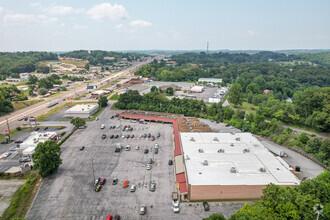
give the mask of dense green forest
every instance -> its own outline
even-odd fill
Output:
[[[132,109],[150,111],[164,112],[180,114],[187,116],[206,118],[222,122],[226,121],[237,128],[246,130],[252,133],[268,137],[280,144],[285,144],[291,147],[300,148],[306,152],[311,154],[327,167],[330,163],[330,142],[328,138],[324,140],[310,136],[304,133],[297,136],[294,135],[291,129],[284,129],[278,119],[274,118],[269,121],[267,121],[264,114],[256,113],[258,114],[251,113],[247,114],[243,111],[233,109],[229,106],[223,108],[222,103],[207,105],[201,100],[185,99],[174,98],[169,99],[157,90],[141,96],[136,90],[131,90],[126,93],[120,95],[117,103],[115,103],[115,107],[122,109]]]
[[[81,59],[86,60],[88,60],[90,65],[104,64],[102,65],[108,64],[112,64],[121,58],[125,58],[129,61],[136,59],[144,55],[140,54],[134,53],[123,53],[110,51],[94,50],[90,51],[84,50],[76,50],[78,51],[67,52],[69,53],[64,53],[59,56],[64,57],[69,57]],[[103,59],[106,57],[113,57],[114,59],[113,60],[107,59]]]
[[[5,87],[1,87],[0,90],[0,115],[10,112],[14,110],[13,105],[10,103],[13,101],[20,101],[27,100],[27,96],[24,95],[16,86],[12,85],[11,86]]]
[[[19,78],[19,73],[28,72],[32,72],[36,70],[38,66],[37,67],[37,62],[47,60],[57,60],[58,58],[57,54],[45,52],[17,52],[13,53],[5,52],[0,52],[0,80],[7,79],[5,78],[10,77]]]
[[[330,172],[326,171],[315,178],[306,180],[296,187],[282,187],[272,184],[268,185],[263,191],[263,195],[261,200],[251,205],[246,203],[242,209],[238,211],[229,218],[229,220],[282,220],[286,219],[297,220],[318,219],[323,220],[330,219]],[[225,220],[222,214],[214,214],[209,217],[202,220]],[[318,216],[314,208],[314,206],[318,210],[322,209],[322,213]]]

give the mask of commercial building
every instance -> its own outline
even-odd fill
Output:
[[[173,91],[178,91],[182,88],[179,86],[174,84],[171,84],[167,85],[159,86],[159,91],[163,93],[165,93],[167,89],[171,87],[172,89],[173,87]]]
[[[217,103],[221,102],[222,99],[219,97],[217,97],[213,96],[215,97],[211,97],[208,99],[208,103]]]
[[[94,114],[98,110],[99,106],[96,104],[82,104],[80,105],[76,105],[65,111],[65,113],[64,117],[74,117],[87,118]]]
[[[222,83],[222,79],[218,78],[200,78],[199,77],[198,82],[216,83]]]
[[[109,93],[109,91],[103,90],[98,90],[91,93],[91,95],[92,98],[100,98],[101,96],[105,96],[104,95]]]
[[[193,93],[202,93],[204,89],[204,87],[202,86],[195,86],[193,87],[189,90]]]
[[[276,157],[265,148],[262,143],[249,133],[180,133],[186,176],[186,182],[188,190],[188,198],[190,201],[199,200],[214,200],[237,199],[259,199],[262,195],[262,191],[267,185],[271,183],[282,186],[294,186],[300,183],[299,179],[294,175],[288,165],[280,157]]]
[[[28,150],[26,151],[29,152],[33,151],[33,148],[37,147],[38,143],[42,143],[49,140],[56,140],[58,136],[56,132],[48,132],[42,133],[36,132],[32,132],[30,136],[22,143],[20,145],[20,149],[24,150]]]

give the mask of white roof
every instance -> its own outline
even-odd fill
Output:
[[[90,94],[95,95],[99,95],[107,93],[109,93],[109,91],[103,90],[96,90],[98,91],[94,91]]]
[[[221,83],[222,81],[222,79],[218,78],[199,78],[198,81],[201,82],[210,82],[219,83],[217,82]]]
[[[195,86],[190,89],[193,91],[201,91],[205,88],[202,86]]]
[[[28,149],[30,147],[36,147],[38,143],[47,141],[56,136],[58,134],[55,132],[46,132],[42,133],[36,132],[31,132],[30,136],[22,143],[20,144],[20,148],[23,149]]]
[[[263,146],[264,145],[249,133],[239,133],[235,134],[227,133],[180,133],[187,174],[189,184],[194,185],[265,185],[272,183],[279,185],[297,185],[300,181],[295,175],[290,172],[288,168],[283,165],[283,160],[279,160]],[[201,165],[206,159],[208,166]],[[236,173],[229,172],[234,166]],[[224,149],[224,153],[218,153],[219,149]],[[266,172],[261,172],[259,168],[264,168]],[[244,149],[248,149],[250,152],[243,153]],[[198,152],[201,148],[203,153]],[[191,138],[195,139],[192,142]],[[218,141],[214,140],[216,137]]]
[[[98,109],[98,105],[96,104],[82,104],[80,105],[76,105],[65,111],[65,114],[74,114],[81,113],[79,114],[83,113],[90,114],[97,109]]]

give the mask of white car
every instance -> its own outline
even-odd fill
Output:
[[[127,136],[124,135],[122,135],[122,139],[123,139]]]
[[[151,164],[148,164],[147,166],[147,170],[151,170]]]
[[[159,146],[156,142],[155,147],[155,149],[159,148]]]
[[[137,147],[134,149],[139,150],[139,146],[135,146]]]
[[[129,145],[126,146],[126,151],[129,151],[131,148],[131,146]]]
[[[180,212],[179,201],[179,200],[175,201],[172,201],[172,208],[174,212],[175,213],[179,213]]]

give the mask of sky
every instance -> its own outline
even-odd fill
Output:
[[[200,0],[116,0],[111,1],[99,0],[0,0],[0,51],[68,51],[81,49],[120,50],[149,50],[153,49],[168,50],[196,50],[205,49],[208,41],[210,50],[219,50],[223,49],[236,50],[274,50],[297,49],[330,49],[330,0]]]

